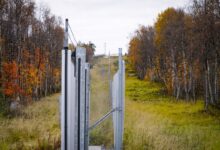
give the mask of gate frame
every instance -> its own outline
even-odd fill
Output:
[[[95,124],[91,126],[89,125],[90,103],[90,64],[86,62],[86,49],[82,47],[77,47],[74,53],[68,49],[68,19],[66,19],[65,26],[64,48],[62,51],[62,62],[61,95],[61,109],[61,150],[88,150],[89,144],[89,131],[94,128],[106,119],[113,114],[114,132],[114,149],[118,150],[122,149],[123,128],[124,122],[124,85],[125,81],[124,76],[125,74],[124,63],[122,59],[122,49],[119,49],[119,59],[118,57],[119,65],[118,72],[114,76],[112,83],[110,81],[111,87],[111,91],[112,103],[117,105],[112,105],[112,109],[108,113],[98,120]],[[113,92],[115,88],[119,90],[117,92]],[[115,82],[115,77],[117,79]]]

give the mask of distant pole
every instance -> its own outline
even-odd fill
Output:
[[[112,86],[111,73],[111,63],[110,50],[109,52],[109,68],[108,72],[109,80],[109,102],[110,106],[112,106],[112,102],[111,104],[112,100]]]
[[[105,50],[104,55],[106,55],[106,49],[107,45],[105,41],[104,46],[104,52]]]

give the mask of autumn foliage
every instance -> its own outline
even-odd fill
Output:
[[[14,60],[13,62],[9,63],[3,63],[3,71],[4,77],[2,81],[3,88],[3,92],[6,96],[11,97],[18,93],[19,92],[21,92],[21,89],[17,81],[19,78],[18,73],[17,75],[18,70],[18,66]]]
[[[168,8],[160,14],[158,16],[154,26],[150,27],[141,26],[134,34],[129,43],[129,48],[128,59],[133,68],[140,79],[149,79],[163,83],[165,85],[167,93],[174,96],[177,100],[181,98],[190,101],[194,101],[199,97],[204,95],[205,107],[206,109],[210,105],[215,106],[220,108],[220,82],[219,78],[220,74],[220,16],[220,2],[211,0],[194,0],[187,11],[180,9]]]
[[[64,34],[61,25],[61,19],[50,13],[50,10],[42,5],[39,9],[33,0],[20,0],[16,1],[12,0],[1,0],[0,5],[0,64],[1,92],[7,100],[12,101],[19,99],[21,103],[25,103],[56,92],[60,91],[60,80],[61,52]],[[39,16],[36,14],[42,14]]]

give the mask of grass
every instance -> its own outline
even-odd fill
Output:
[[[199,149],[197,150],[206,149],[220,149],[220,116],[214,116],[204,111],[204,106],[203,101],[199,100],[195,103],[188,103],[181,100],[177,101],[171,97],[164,94],[163,85],[146,81],[141,81],[134,77],[127,77],[126,82],[126,99],[125,122],[124,145],[124,149],[132,150],[133,149],[165,149],[182,150]]]
[[[163,85],[158,83],[154,83],[147,81],[141,81],[136,78],[134,72],[127,70],[126,85],[125,117],[124,144],[124,149],[129,150],[187,150],[220,150],[220,114],[218,110],[210,112],[212,113],[204,111],[204,102],[198,99],[196,103],[188,103],[181,100],[177,101],[173,98],[165,94]],[[59,94],[56,94],[36,102],[25,108],[23,108],[20,115],[12,118],[8,118],[0,115],[0,150],[4,150],[13,149],[17,150],[22,149],[59,149],[60,143],[59,107],[59,101],[58,103]],[[93,124],[110,109],[108,78],[108,59],[98,58],[97,57],[96,62],[91,71],[91,103],[90,125]],[[103,145],[109,149],[113,147],[113,139],[112,118],[109,118],[90,132],[90,145]],[[112,70],[116,71],[116,58],[112,62]]]
[[[109,99],[109,89],[108,68],[108,59],[99,58],[95,58],[95,63],[92,69],[91,70],[91,90],[90,113],[91,111],[90,118],[90,125],[94,124],[97,120],[103,116],[110,110],[111,110],[111,103]],[[112,148],[113,144],[113,137],[112,118],[110,117],[95,128],[90,132],[90,145],[103,145],[107,148]]]
[[[182,100],[176,101],[173,97],[166,95],[163,84],[138,80],[135,76],[133,70],[127,71],[126,84],[125,120],[124,141],[124,149],[129,150],[137,149],[138,150],[149,150],[153,149],[160,150],[194,150],[212,149],[216,150],[220,149],[220,115],[212,115],[209,113],[204,111],[204,102],[198,99],[196,103],[185,102]],[[109,109],[108,104],[108,94],[107,69],[107,60],[102,58],[96,59],[96,64],[91,71],[92,80],[91,81],[91,118],[92,124]],[[111,117],[102,124],[91,132],[90,137],[90,143],[94,145],[104,145],[108,148],[111,148],[113,143],[112,126]],[[117,64],[115,58],[112,63],[113,69],[115,72]]]
[[[14,150],[21,149],[45,149],[43,148],[51,149],[55,149],[55,147],[59,147],[59,142],[60,132],[59,121],[58,100],[59,94],[56,94],[45,98],[40,101],[34,103],[27,107],[22,109],[21,114],[12,118],[2,117],[0,119],[0,150],[16,149]]]
[[[33,103],[27,107],[22,108],[21,114],[12,118],[6,117],[0,113],[0,150],[6,150],[10,149],[15,150],[22,149],[59,149],[60,145],[60,135],[59,112],[59,101],[58,101],[60,94],[57,94],[44,98],[39,101]],[[91,126],[94,123],[111,109],[110,104],[109,97],[108,74],[108,59],[99,58],[95,60],[96,62],[91,71],[91,107],[90,122]],[[112,118],[109,118],[90,132],[90,141],[91,145],[104,145],[108,148],[112,148],[113,141]]]

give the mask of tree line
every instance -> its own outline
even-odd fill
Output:
[[[0,7],[0,62],[1,92],[4,98],[10,101],[21,100],[22,103],[26,103],[33,99],[38,99],[43,96],[56,92],[60,89],[60,50],[62,49],[64,32],[61,26],[61,19],[52,14],[48,8],[43,6],[37,9],[36,3],[31,0],[1,0]]]
[[[179,9],[169,8],[159,14],[155,23],[154,26],[141,26],[133,35],[129,43],[128,59],[139,79],[143,79],[147,78],[156,81],[161,82],[165,85],[167,93],[176,97],[177,100],[181,98],[187,101],[194,101],[200,96],[204,95],[205,107],[207,109],[209,105],[215,106],[220,108],[219,93],[220,82],[219,77],[220,69],[219,65],[220,61],[220,0],[194,0],[190,5],[187,10]]]
[[[52,14],[48,7],[41,5],[38,7],[34,0],[1,0],[0,3],[0,88],[0,93],[3,99],[9,104],[14,101],[19,101],[19,103],[26,104],[32,100],[36,100],[44,96],[60,91],[61,85],[61,51],[63,47],[64,31],[62,25],[62,19]],[[88,44],[80,43],[80,45],[86,47],[88,55],[87,61],[91,61],[95,50],[95,45],[90,42]],[[73,45],[72,47],[73,51],[75,48]]]

